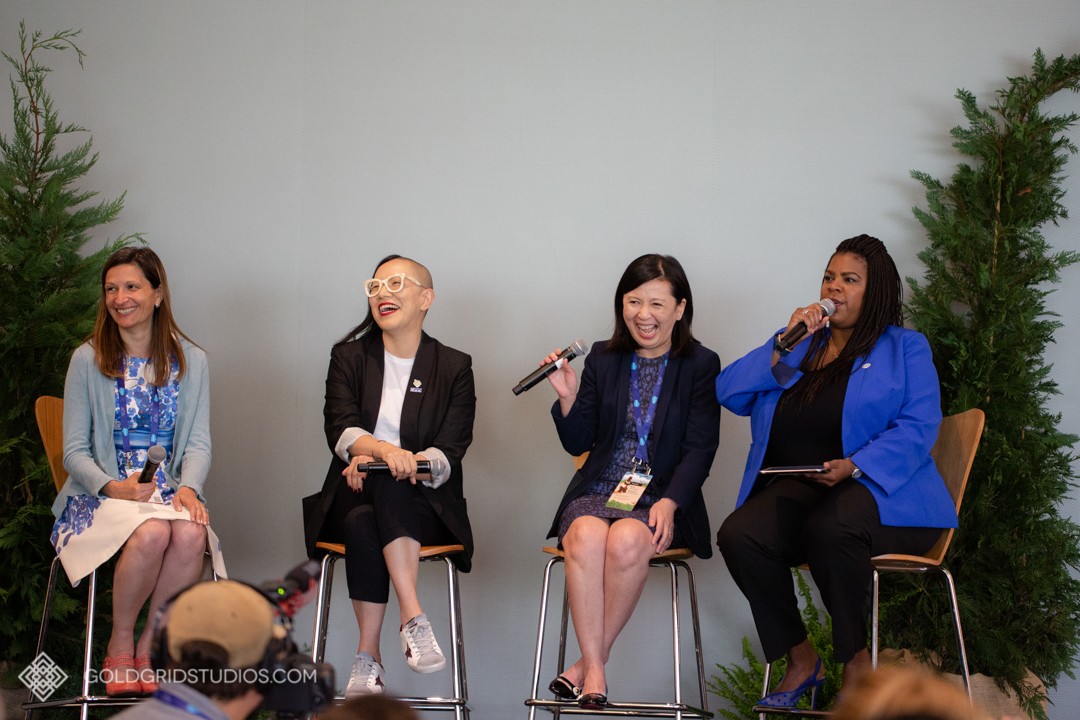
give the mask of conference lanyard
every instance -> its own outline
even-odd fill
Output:
[[[642,409],[642,401],[639,383],[638,356],[634,354],[631,361],[630,390],[635,426],[638,438],[638,444],[633,462],[638,467],[646,467],[646,473],[650,473],[647,439],[654,419],[657,403],[668,361],[670,351],[663,354],[663,362],[660,367],[658,376],[652,389],[646,408]]]
[[[153,693],[153,698],[173,707],[180,709],[188,713],[207,720],[219,720],[210,716],[191,703],[160,688]]]

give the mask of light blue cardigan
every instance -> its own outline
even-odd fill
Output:
[[[53,514],[58,518],[72,495],[98,495],[109,481],[119,479],[113,432],[115,420],[115,380],[101,374],[95,361],[93,348],[85,342],[72,355],[65,382],[63,426],[64,434],[64,467],[70,475],[52,506]],[[190,487],[203,499],[203,488],[209,472],[211,457],[209,414],[209,381],[206,355],[201,349],[181,338],[181,345],[187,365],[185,374],[179,383],[177,415],[173,441],[173,451],[167,470],[173,488]]]
[[[939,383],[928,341],[921,333],[889,325],[867,357],[854,361],[842,409],[842,451],[865,473],[859,481],[870,490],[877,502],[881,523],[890,526],[956,528],[957,520],[954,503],[930,455],[941,420]],[[725,367],[716,381],[717,400],[737,415],[751,415],[752,441],[736,506],[746,501],[761,468],[779,396],[803,375],[797,368],[810,344],[804,341],[772,367],[772,337],[765,344]]]

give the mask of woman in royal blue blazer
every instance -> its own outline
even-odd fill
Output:
[[[939,384],[926,337],[902,327],[902,285],[894,263],[879,239],[863,235],[841,242],[828,263],[819,296],[832,302],[836,311],[829,319],[820,303],[795,309],[783,334],[804,323],[808,335],[788,351],[776,336],[724,369],[716,381],[717,400],[734,413],[751,417],[752,442],[735,510],[722,525],[717,541],[734,579],[748,599],[767,661],[787,655],[787,672],[775,691],[761,700],[764,705],[791,708],[806,691],[816,691],[823,681],[822,661],[807,638],[794,593],[790,567],[807,563],[833,621],[835,661],[844,663],[844,684],[870,666],[866,633],[872,556],[885,553],[922,554],[939,538],[941,528],[956,527],[955,506],[930,455],[941,419]],[[762,475],[763,467],[821,465],[821,474]]]
[[[605,665],[614,642],[639,600],[651,556],[672,547],[689,547],[701,558],[711,557],[709,524],[701,492],[718,447],[719,409],[713,398],[715,378],[720,369],[719,357],[692,337],[693,300],[684,270],[674,257],[651,254],[637,258],[624,272],[614,296],[615,325],[612,339],[596,344],[586,359],[580,383],[568,363],[547,377],[559,397],[551,411],[563,448],[572,455],[590,454],[564,494],[548,537],[557,535],[566,555],[567,594],[582,657],[551,683],[550,689],[558,698],[577,699],[583,709],[602,709],[608,703]],[[555,362],[559,353],[552,353],[543,362]]]

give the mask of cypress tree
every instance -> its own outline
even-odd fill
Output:
[[[97,161],[90,139],[72,143],[72,138],[87,131],[78,125],[62,123],[44,83],[51,69],[39,61],[45,51],[74,51],[81,67],[84,53],[74,42],[80,31],[66,30],[47,36],[37,31],[28,37],[24,22],[19,25],[19,56],[2,55],[12,69],[13,132],[10,137],[0,134],[0,456],[0,547],[5,561],[0,564],[0,645],[8,649],[5,657],[16,674],[32,659],[49,567],[54,554],[48,540],[53,519],[49,508],[56,494],[38,433],[33,408],[38,395],[62,395],[64,377],[71,351],[92,331],[100,289],[99,273],[106,256],[137,235],[106,241],[97,252],[83,253],[93,229],[118,217],[124,198],[92,203],[97,193],[76,188]],[[82,603],[65,594],[58,598],[53,610],[54,621],[80,623]],[[67,646],[47,649],[54,660],[78,656],[79,632],[54,632],[52,639],[67,638]]]
[[[1080,115],[1044,115],[1040,105],[1061,90],[1080,91],[1080,55],[1048,61],[1037,50],[1030,75],[1010,78],[989,109],[980,109],[972,92],[957,91],[968,125],[952,129],[953,146],[964,158],[946,185],[917,170],[911,175],[925,187],[926,209],[913,209],[931,244],[919,256],[927,268],[921,282],[908,278],[912,293],[908,309],[912,324],[930,339],[941,380],[943,410],[947,415],[977,406],[987,413],[986,429],[966,490],[959,527],[946,562],[956,579],[971,668],[1016,691],[1022,706],[1032,717],[1044,717],[1042,693],[1024,680],[1028,669],[1053,688],[1063,673],[1071,677],[1080,641],[1080,583],[1069,571],[1080,567],[1080,527],[1059,513],[1060,503],[1075,484],[1073,447],[1078,437],[1059,431],[1060,415],[1048,411],[1047,401],[1059,391],[1043,353],[1062,324],[1045,304],[1062,270],[1080,260],[1075,251],[1053,251],[1040,229],[1068,217],[1062,184],[1065,163],[1078,150],[1065,134]],[[889,602],[882,610],[887,643],[938,658],[942,668],[954,672],[958,662],[948,606],[940,589],[889,575]]]

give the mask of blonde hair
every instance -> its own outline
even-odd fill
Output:
[[[966,692],[940,675],[925,669],[899,666],[885,666],[866,673],[855,680],[850,687],[845,687],[833,714],[834,720],[987,720],[987,716],[972,705]]]

